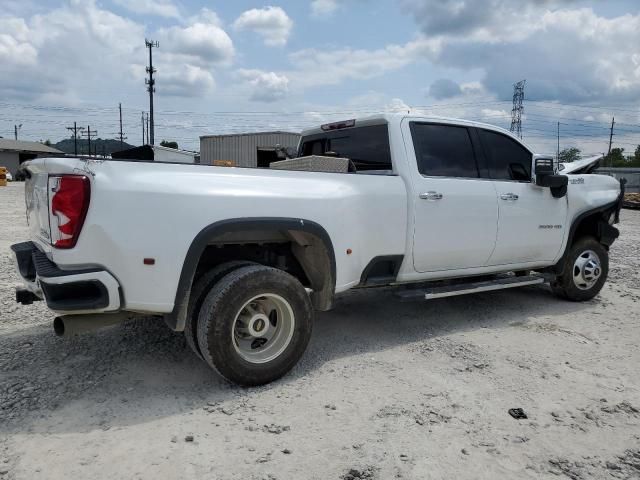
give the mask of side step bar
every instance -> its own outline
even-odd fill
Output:
[[[428,300],[432,299],[483,292],[519,287],[523,286],[541,284],[546,281],[543,277],[531,275],[525,276],[505,276],[490,280],[429,287],[421,289],[403,290],[395,294],[403,301],[408,301],[422,299]]]

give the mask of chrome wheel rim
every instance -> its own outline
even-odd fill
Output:
[[[235,317],[232,332],[232,342],[237,353],[245,360],[251,363],[258,364],[269,362],[281,355],[288,346],[293,336],[295,325],[295,317],[291,305],[281,296],[269,293],[255,296],[244,304]]]
[[[580,254],[574,263],[573,272],[573,279],[576,287],[582,290],[588,290],[594,286],[602,275],[602,269],[600,260],[596,253],[591,250],[587,250]]]

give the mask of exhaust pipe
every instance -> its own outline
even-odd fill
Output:
[[[123,313],[115,313],[113,314],[92,314],[64,315],[55,318],[53,323],[54,331],[57,336],[63,336],[68,337],[97,330],[106,327],[122,323],[128,319],[130,315]]]

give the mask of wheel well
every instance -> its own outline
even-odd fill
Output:
[[[598,212],[588,216],[581,220],[575,229],[571,241],[571,245],[583,237],[588,236],[592,236],[599,240],[600,232],[598,223],[602,220],[602,212]]]
[[[335,281],[333,272],[332,257],[322,239],[313,233],[297,230],[268,229],[262,230],[249,229],[227,232],[210,238],[198,261],[193,282],[197,281],[199,277],[209,270],[222,263],[235,260],[245,260],[274,267],[287,272],[296,278],[306,287],[312,290],[312,300],[317,310],[328,310],[332,305]]]
[[[331,239],[326,230],[316,222],[298,218],[282,217],[244,217],[227,219],[205,226],[193,239],[185,256],[176,291],[174,305],[172,311],[164,315],[165,321],[169,327],[176,331],[182,331],[185,324],[191,291],[194,281],[205,269],[222,261],[245,259],[273,264],[277,268],[283,267],[312,288],[311,299],[316,310],[329,310],[332,306],[335,289],[336,275],[336,265],[334,249]]]
[[[576,220],[572,226],[564,253],[560,260],[554,266],[544,270],[558,274],[563,271],[566,258],[571,247],[578,241],[586,236],[592,236],[608,250],[610,246],[619,235],[619,231],[607,222],[611,213],[615,213],[615,205],[611,205],[585,214]]]

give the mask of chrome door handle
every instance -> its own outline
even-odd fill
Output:
[[[505,194],[501,194],[500,197],[503,200],[510,201],[514,201],[518,200],[519,196],[516,194],[511,193],[507,193]]]
[[[440,200],[443,198],[443,194],[433,191],[429,191],[425,193],[420,193],[419,196],[420,199],[429,200]]]

